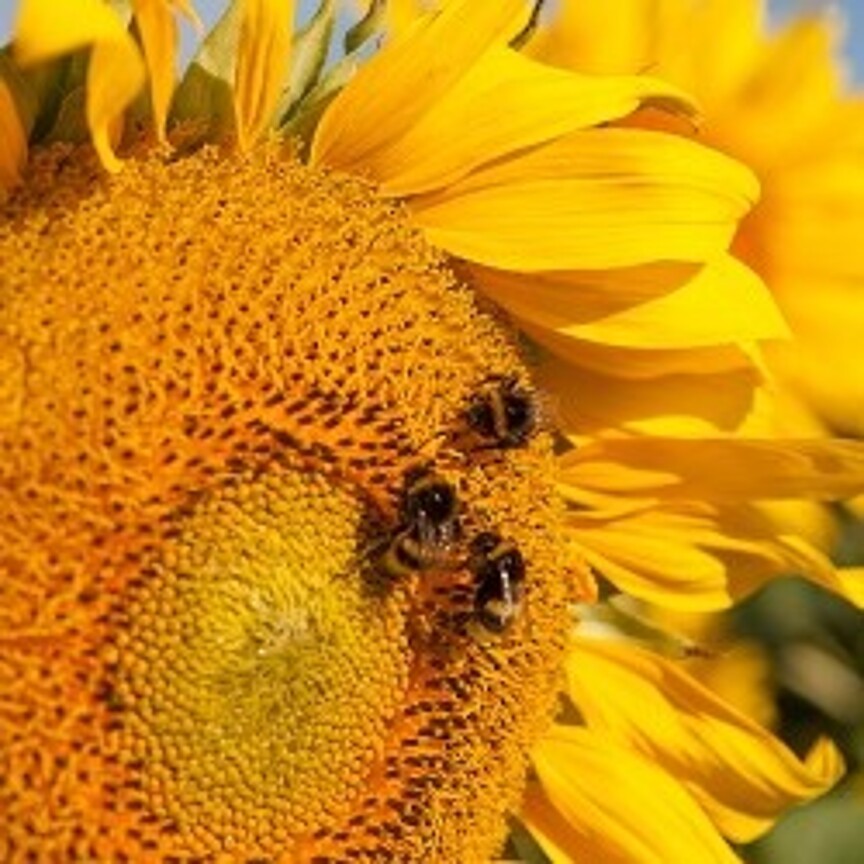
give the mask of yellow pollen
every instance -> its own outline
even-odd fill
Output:
[[[551,439],[544,430],[512,451],[472,450],[463,434],[465,408],[494,375],[530,381],[506,324],[482,309],[396,206],[379,200],[366,182],[310,169],[274,145],[241,159],[207,149],[173,162],[138,152],[117,176],[103,176],[87,151],[56,147],[34,152],[28,181],[0,208],[0,754],[2,758],[0,861],[169,861],[192,860],[481,862],[499,852],[508,811],[518,805],[530,747],[554,714],[574,565],[564,550]],[[396,529],[406,471],[428,463],[458,490],[465,543],[478,531],[494,531],[518,546],[526,562],[524,597],[511,630],[482,642],[470,635],[474,586],[460,539],[450,560],[428,571],[396,577],[381,570],[381,554]]]
[[[143,760],[146,777],[170,803],[169,815],[180,825],[229,825],[242,834],[256,818],[266,820],[269,833],[299,834],[329,824],[336,826],[348,803],[362,792],[363,774],[357,767],[371,764],[387,718],[394,714],[407,682],[407,649],[396,595],[377,597],[356,577],[359,538],[366,534],[354,498],[310,474],[287,472],[246,478],[218,490],[180,524],[180,535],[162,557],[166,572],[155,571],[123,613],[116,685],[110,697],[132,717],[120,744],[131,758]]]

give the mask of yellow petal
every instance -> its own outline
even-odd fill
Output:
[[[663,498],[735,502],[762,499],[802,498],[828,500],[854,496],[864,491],[864,443],[842,439],[808,440],[707,439],[699,440],[681,440],[670,438],[622,438],[596,442],[577,451],[569,457],[568,474],[571,482],[599,491],[626,494],[637,487],[643,496],[650,485],[650,494]]]
[[[633,647],[574,638],[566,665],[568,691],[592,730],[640,753],[684,783],[725,835],[739,842],[749,842],[768,829],[782,810],[826,792],[843,772],[837,752],[830,757],[822,751],[805,764],[769,732],[725,703],[670,660]]]
[[[630,750],[582,728],[557,726],[532,752],[533,765],[542,786],[530,786],[520,816],[555,862],[602,862],[608,864],[669,864],[675,862],[730,864],[738,860],[685,789],[661,769]]]
[[[786,337],[790,335],[779,310],[768,289],[755,273],[729,255],[720,255],[701,267],[678,264],[661,264],[618,273],[621,280],[612,288],[605,279],[609,271],[587,271],[498,279],[493,275],[481,283],[485,292],[520,320],[536,327],[590,342],[633,348],[689,348]]]
[[[686,531],[695,527],[694,521],[677,515],[649,513],[620,518],[605,524],[589,524],[591,517],[574,517],[572,524],[573,536],[580,541],[584,557],[592,569],[617,588],[631,596],[668,608],[691,611],[708,611],[727,608],[734,602],[725,564],[710,548],[705,548]],[[698,524],[703,530],[702,541],[709,529],[703,524]]]
[[[653,29],[655,36],[655,60],[662,69],[663,76],[696,91],[699,99],[710,105],[736,91],[751,70],[765,31],[765,3],[761,0],[702,0],[698,3],[673,1],[655,5]]]
[[[386,0],[386,7],[385,11],[387,32],[397,36],[405,32],[416,19],[429,11],[430,4],[421,0]]]
[[[173,7],[177,7],[189,19],[197,22],[197,16],[187,0],[134,0],[135,15],[149,74],[155,130],[160,141],[165,141],[166,122],[175,85],[177,46],[178,33]]]
[[[241,151],[251,147],[271,122],[288,73],[294,18],[294,0],[240,0],[242,4],[242,16],[235,77],[234,98],[238,140]]]
[[[524,272],[625,267],[663,260],[698,262],[711,260],[728,247],[739,219],[757,198],[758,184],[750,171],[722,154],[675,135],[636,129],[604,128],[576,132],[479,170],[440,192],[415,197],[409,202],[416,220],[433,243],[455,255],[493,267]]]
[[[708,645],[708,653],[702,654],[696,652],[685,658],[686,671],[733,708],[742,713],[763,728],[775,728],[779,717],[773,669],[769,653],[760,643],[737,639],[729,645],[729,621],[725,614],[702,616],[703,624],[700,632],[698,616],[694,641],[699,645]],[[718,653],[711,653],[712,646],[729,646]],[[668,615],[660,618],[660,626],[666,628]],[[708,632],[708,641],[699,641],[703,631]],[[712,624],[715,628],[713,644],[710,641]],[[827,772],[819,770],[820,775]]]
[[[829,590],[849,598],[848,588],[825,555],[795,534],[783,530],[759,508],[744,504],[723,508],[689,503],[659,505],[651,500],[629,499],[616,495],[608,497],[570,483],[565,470],[559,487],[562,495],[575,506],[567,518],[571,537],[591,567],[622,591],[661,608],[697,612],[724,609],[762,587],[767,581],[780,575],[798,574]]]
[[[59,3],[49,0],[22,0],[15,28],[13,47],[16,61],[23,66],[31,65],[89,46],[91,50],[87,77],[86,114],[94,145],[104,166],[110,170],[118,170],[121,164],[114,153],[114,143],[118,137],[123,112],[144,84],[145,70],[141,56],[133,40],[111,8],[100,0],[69,0]]]
[[[20,182],[20,176],[26,163],[28,149],[25,131],[13,97],[5,81],[0,76],[0,197],[4,189],[8,189]]]
[[[619,377],[613,361],[604,371],[581,366],[588,354],[576,344],[569,353],[565,337],[552,338],[528,325],[522,325],[529,334],[552,350],[576,361],[572,363],[552,357],[544,357],[537,369],[537,378],[544,392],[551,394],[549,413],[562,432],[580,444],[591,436],[623,432],[682,437],[711,437],[736,432],[759,407],[763,398],[761,375],[754,369],[749,367],[713,370],[710,365],[699,368],[700,353],[690,359],[690,368],[646,378],[633,376],[629,379]],[[612,357],[612,350],[600,355]]]
[[[687,97],[664,83],[646,76],[593,78],[557,69],[532,61],[506,46],[491,46],[438,104],[400,136],[376,150],[356,168],[381,183],[382,193],[400,197],[432,190],[456,181],[480,165],[565,134],[626,116],[645,101],[665,102],[687,111]]]
[[[799,17],[773,40],[763,42],[760,57],[752,59],[749,78],[737,91],[735,103],[728,108],[729,114],[721,118],[718,107],[716,122],[724,131],[724,143],[731,151],[746,155],[750,164],[765,165],[787,164],[802,154],[809,154],[822,145],[824,123],[835,111],[842,88],[840,66],[835,60],[839,29],[837,16],[823,14]]]
[[[849,599],[858,606],[864,608],[864,567],[850,567],[839,570],[839,577],[842,581],[844,585],[846,593]]]
[[[547,62],[597,74],[621,74],[646,69],[695,93],[699,100],[716,99],[735,88],[750,69],[750,64],[758,45],[763,3],[758,0],[714,0],[659,2],[655,0],[610,0],[604,3],[587,3],[580,0],[561,0],[558,14],[531,47],[532,53]]]
[[[528,45],[528,52],[548,63],[600,75],[635,73],[641,69],[652,68],[656,60],[652,42],[658,32],[657,21],[652,19],[659,4],[652,0],[610,0],[604,3],[587,3],[580,0],[560,0],[553,18]]]
[[[528,11],[525,0],[497,0],[491,3],[472,0],[452,0],[441,12],[418,19],[402,36],[386,46],[364,66],[334,101],[322,118],[312,144],[311,162],[362,173],[362,167],[377,149],[400,137],[423,116],[433,109],[491,44],[507,42],[527,21]]]
[[[519,319],[520,328],[525,328],[536,341],[545,346],[558,357],[586,370],[604,374],[611,378],[645,381],[666,376],[687,375],[714,375],[749,370],[757,384],[762,378],[751,354],[739,345],[722,345],[696,349],[635,349],[583,341],[537,329]]]

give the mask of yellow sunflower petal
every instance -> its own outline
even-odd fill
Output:
[[[690,360],[691,368],[650,377],[619,378],[614,364],[601,371],[584,367],[583,361],[589,355],[578,343],[568,344],[566,337],[553,336],[528,326],[527,330],[535,339],[566,358],[546,357],[538,367],[537,378],[544,390],[551,394],[549,412],[563,432],[580,445],[590,436],[623,431],[634,433],[682,437],[704,437],[736,432],[760,406],[764,398],[761,378],[757,370],[748,367],[716,370],[707,365],[703,370],[698,365],[702,355],[697,353]]]
[[[0,77],[0,196],[4,189],[10,188],[18,183],[27,158],[27,138],[13,97],[5,81]]]
[[[611,505],[602,497],[567,487],[566,495],[595,509],[591,512],[574,512],[569,519],[572,536],[591,567],[623,592],[663,608],[699,612],[724,609],[762,587],[772,578],[795,573],[850,600],[849,590],[826,556],[796,535],[778,529],[777,524],[755,507],[714,510],[708,508],[658,509],[642,505],[627,510],[616,496]]]
[[[794,440],[720,439],[684,440],[656,437],[598,441],[575,452],[568,459],[568,474],[571,482],[606,493],[630,494],[634,489],[663,498],[728,502],[768,499],[800,498],[831,500],[854,496],[864,491],[864,442],[838,439],[822,440]]]
[[[557,726],[532,752],[532,760],[542,788],[531,786],[520,815],[542,845],[559,861],[602,862],[606,864],[667,864],[671,862],[730,863],[738,860],[685,789],[660,768],[627,749],[582,728]]]
[[[762,379],[752,354],[740,345],[722,345],[699,349],[633,349],[579,340],[534,328],[526,324],[525,328],[538,343],[545,345],[558,357],[582,368],[617,378],[646,381],[666,376],[703,374],[712,375],[750,370],[756,383]]]
[[[714,258],[728,247],[739,219],[758,197],[758,183],[750,171],[728,157],[680,137],[641,129],[605,128],[576,132],[474,172],[469,177],[441,191],[411,199],[410,204],[416,220],[432,242],[452,254],[493,267],[526,272],[632,266],[658,260],[701,262]]]
[[[756,37],[764,4],[758,0],[701,0],[697,2],[655,2],[651,0],[612,0],[606,3],[586,3],[581,0],[561,0],[559,13],[551,24],[530,47],[533,54],[548,62],[597,74],[620,74],[649,68],[662,77],[667,77],[695,93],[701,99],[703,92],[715,97],[732,89],[746,73],[757,46]]]
[[[662,75],[680,83],[689,89],[698,88],[699,99],[718,99],[735,90],[748,73],[753,58],[758,50],[758,35],[763,22],[765,3],[761,0],[700,0],[700,2],[677,2],[653,4],[653,19],[645,29],[654,34],[655,44],[653,58],[662,70]],[[684,46],[694,46],[691,51]]]
[[[520,320],[536,327],[591,342],[633,348],[691,348],[789,336],[788,329],[771,294],[756,274],[731,256],[721,255],[700,268],[672,263],[632,269],[633,282],[611,291],[607,284],[608,272],[588,271],[540,275],[535,280],[507,274],[497,282],[494,277],[483,281],[485,291]]]
[[[258,139],[272,119],[289,67],[294,14],[294,0],[240,0],[242,4],[242,17],[236,64],[234,96],[238,140],[241,150],[246,150]]]
[[[610,3],[586,3],[579,0],[561,0],[558,5],[558,12],[550,26],[543,27],[527,47],[528,52],[546,62],[569,68],[576,68],[594,74],[610,74],[633,73],[650,66],[651,43],[654,33],[648,26],[655,23],[649,19],[659,4],[648,0],[614,0]]]
[[[784,809],[828,791],[843,771],[838,754],[820,752],[807,763],[801,761],[773,735],[727,704],[668,659],[632,647],[574,638],[566,665],[568,690],[591,729],[623,746],[636,750],[683,782],[725,835],[739,842],[749,842],[767,830]],[[671,858],[666,860],[693,860],[686,858]]]
[[[381,183],[383,193],[400,197],[432,190],[462,178],[480,165],[571,132],[623,117],[646,101],[661,101],[688,111],[687,97],[665,83],[645,76],[594,78],[560,70],[531,60],[505,46],[491,46],[432,110],[398,138],[376,150],[355,167]]]
[[[35,64],[86,46],[92,46],[88,69],[86,114],[94,145],[103,164],[111,171],[121,167],[113,148],[125,110],[145,82],[145,66],[135,43],[111,8],[100,0],[71,0],[59,4],[51,0],[22,0],[15,28],[13,45],[15,60],[23,65]]]
[[[691,611],[707,611],[728,608],[734,600],[726,566],[712,549],[702,547],[690,532],[696,527],[702,529],[701,540],[717,539],[719,531],[710,536],[710,526],[699,520],[650,511],[616,519],[605,524],[589,524],[590,517],[573,517],[573,535],[581,542],[584,556],[591,567],[619,589],[627,594],[663,607]]]
[[[837,17],[825,14],[802,17],[783,30],[776,39],[763,45],[760,59],[751,67],[749,80],[736,94],[736,104],[728,110],[734,113],[734,122],[718,117],[734,152],[747,153],[750,160],[761,165],[775,165],[822,144],[824,122],[834,111],[841,88],[839,66],[833,59],[838,30]]]
[[[864,567],[851,567],[841,569],[838,574],[843,583],[847,595],[850,600],[858,606],[864,608]]]
[[[155,131],[160,141],[165,141],[166,122],[175,84],[178,31],[173,7],[177,8],[190,20],[197,22],[197,17],[188,0],[135,0],[134,7],[137,26],[140,33],[142,46],[149,72]]]
[[[586,841],[570,824],[567,819],[551,802],[538,782],[532,781],[528,785],[524,794],[520,815],[525,825],[529,828],[533,840],[541,847],[546,859],[553,864],[573,864],[574,858],[570,851],[583,847]]]
[[[387,32],[398,36],[406,30],[420,16],[428,12],[429,4],[418,0],[386,0],[385,9]],[[372,0],[371,5],[376,1]]]
[[[423,18],[411,25],[403,36],[387,46],[364,66],[328,109],[318,126],[312,146],[311,162],[351,170],[362,164],[379,148],[400,137],[435,105],[471,67],[490,45],[508,41],[527,20],[528,10],[524,0],[497,0],[493,3],[479,3],[475,0],[453,0],[441,12]]]

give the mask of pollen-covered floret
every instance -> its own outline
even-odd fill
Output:
[[[573,566],[561,546],[550,439],[542,430],[517,448],[460,448],[451,432],[488,378],[529,380],[504,322],[484,312],[395,208],[361,181],[305,168],[288,153],[268,147],[242,161],[208,149],[172,162],[141,153],[118,176],[104,177],[84,153],[60,147],[34,153],[30,179],[0,212],[0,616],[0,806],[6,826],[0,845],[3,861],[100,860],[171,861],[206,856],[283,861],[481,861],[495,852],[505,832],[505,812],[518,803],[528,749],[553,714]],[[482,645],[470,636],[474,583],[464,558],[394,581],[376,565],[397,522],[406,473],[428,463],[456,489],[465,537],[494,530],[518,546],[526,564],[520,616],[498,641]]]

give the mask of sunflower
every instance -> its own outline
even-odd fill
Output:
[[[802,761],[651,644],[594,639],[573,621],[599,619],[598,581],[686,608],[722,608],[795,560],[841,591],[844,583],[803,539],[772,534],[749,508],[755,498],[841,497],[864,487],[864,455],[855,444],[693,436],[721,421],[694,389],[676,426],[636,438],[615,413],[652,369],[756,402],[761,386],[756,341],[784,334],[783,322],[761,283],[727,249],[757,190],[751,172],[714,150],[637,122],[644,106],[690,123],[694,107],[678,89],[647,75],[592,77],[544,66],[519,52],[533,24],[530,3],[461,1],[415,19],[378,51],[380,2],[347,33],[344,57],[332,57],[333,4],[327,3],[295,34],[291,4],[253,0],[231,3],[174,92],[175,13],[195,18],[188,3],[137,0],[128,22],[100,0],[22,2],[11,52],[2,53],[0,279],[0,757],[2,761],[0,857],[9,861],[487,861],[501,851],[514,813],[558,859],[735,861],[723,837],[744,841],[764,831],[783,808],[828,789],[842,769],[832,745],[822,742]],[[734,405],[725,420],[734,427],[751,411]],[[702,477],[706,460],[723,471],[713,483]],[[556,384],[562,364],[581,372]],[[597,420],[579,422],[580,399]]]
[[[733,2],[678,0],[656,4],[633,0],[617,0],[609,10],[566,0],[531,45],[531,54],[561,67],[597,74],[626,74],[646,69],[692,92],[703,113],[699,138],[755,168],[762,185],[762,199],[739,225],[732,251],[766,280],[796,338],[769,344],[766,350],[783,409],[781,420],[785,428],[804,435],[841,434],[859,436],[864,432],[862,376],[837,370],[855,370],[864,322],[859,286],[864,278],[864,260],[856,239],[864,226],[862,150],[864,146],[864,102],[847,86],[838,52],[840,29],[838,17],[823,10],[800,14],[769,34],[764,25],[765,4],[760,0],[737,0]],[[596,38],[597,26],[602,27],[603,38]]]

